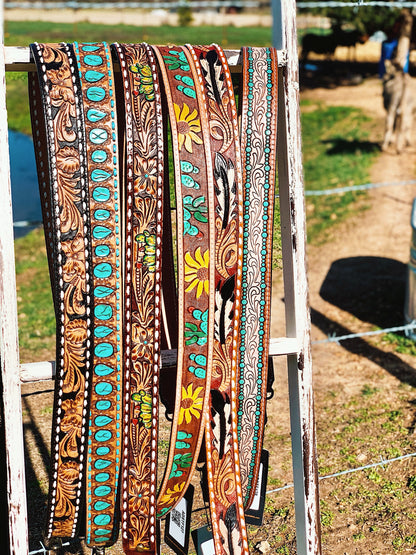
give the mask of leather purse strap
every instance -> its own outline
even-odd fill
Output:
[[[86,293],[93,298],[93,349],[90,354],[93,367],[90,382],[91,397],[88,424],[88,447],[86,455],[86,543],[90,546],[110,546],[117,540],[119,527],[118,488],[122,450],[120,429],[122,416],[122,331],[121,232],[121,199],[117,126],[117,117],[115,105],[114,74],[109,46],[105,43],[73,43],[81,84],[86,142],[88,193],[88,204],[90,212],[93,289]]]
[[[126,132],[126,182],[125,186],[126,204],[125,240],[126,246],[125,291],[125,372],[124,395],[125,404],[124,417],[124,450],[122,488],[122,529],[124,553],[157,553],[156,516],[156,483],[158,432],[159,379],[162,318],[161,270],[162,258],[164,162],[164,138],[163,133],[161,96],[156,64],[151,48],[145,44],[115,44],[114,48],[119,58],[124,91]]]
[[[242,226],[242,180],[237,111],[231,76],[225,54],[217,45],[192,47],[187,45],[199,70],[199,82],[206,99],[214,179],[215,205],[215,320],[213,366],[210,389],[210,410],[206,425],[206,465],[212,528],[216,554],[235,553],[249,553],[240,477],[239,448],[237,438],[237,415],[236,380],[238,359],[237,340],[239,331],[241,306]]]
[[[214,318],[214,263],[213,194],[212,174],[206,109],[198,87],[196,70],[192,59],[184,47],[154,47],[163,80],[168,106],[172,138],[177,207],[178,295],[178,353],[176,398],[167,463],[158,498],[158,515],[163,516],[178,503],[184,494],[193,474],[203,437],[205,419],[208,407],[210,376],[212,365]]]
[[[76,62],[71,46],[63,44],[36,44],[30,45],[37,67],[37,74],[31,74],[29,86],[32,122],[43,212],[47,220],[47,244],[54,292],[57,329],[56,380],[51,445],[51,460],[46,541],[53,546],[61,538],[72,537],[76,535],[83,495],[83,476],[85,469],[86,429],[88,413],[88,385],[91,375],[91,361],[88,355],[93,325],[91,316],[92,304],[90,292],[92,288],[90,226],[87,199],[86,159],[79,79],[76,70]]]
[[[241,316],[239,339],[238,416],[238,440],[240,448],[241,477],[245,506],[250,506],[256,489],[263,441],[266,412],[268,365],[268,349],[270,333],[272,253],[273,241],[273,219],[276,173],[277,103],[278,71],[276,51],[271,48],[249,48],[242,48],[243,62],[241,96],[241,138],[244,202],[243,250]]]

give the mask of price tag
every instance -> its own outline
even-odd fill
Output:
[[[246,509],[245,514],[246,523],[261,526],[263,522],[263,517],[265,502],[268,474],[269,452],[266,450],[262,450],[257,484],[256,485],[256,489],[254,497],[250,506]]]
[[[197,555],[215,555],[215,548],[212,533],[207,526],[200,528],[192,531],[192,537],[195,547]]]
[[[179,503],[168,514],[166,518],[165,531],[165,543],[175,551],[179,555],[187,555],[189,547],[190,527],[194,489],[193,485],[189,485],[185,495]]]

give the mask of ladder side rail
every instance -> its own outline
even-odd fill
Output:
[[[10,553],[14,555],[23,555],[28,553],[28,531],[24,455],[23,425],[22,418],[18,333],[16,283],[10,175],[6,97],[5,69],[3,33],[3,19],[4,5],[2,0],[0,6],[1,35],[0,40],[0,188],[0,344],[0,354],[4,427],[7,473],[7,497],[8,505],[9,545]]]
[[[298,555],[317,555],[321,553],[318,471],[317,465],[314,406],[313,398],[309,300],[306,267],[306,225],[301,146],[301,139],[296,21],[296,8],[294,0],[274,0],[276,6],[273,13],[280,13],[283,45],[287,53],[287,65],[280,70],[278,128],[278,168],[282,233],[282,247],[287,337],[297,338],[299,352],[288,355],[288,368],[294,490],[295,500],[297,546]]]

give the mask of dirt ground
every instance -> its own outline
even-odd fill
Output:
[[[391,345],[362,340],[348,341],[341,343],[316,343],[331,334],[340,335],[370,331],[376,326],[384,328],[403,324],[403,309],[406,265],[409,259],[409,248],[411,237],[410,216],[413,199],[416,195],[416,185],[377,187],[369,192],[370,208],[336,227],[329,241],[321,246],[308,245],[308,272],[312,326],[312,348],[318,448],[331,434],[329,415],[355,401],[368,384],[385,392],[384,399],[394,407],[397,391],[414,381],[416,360],[413,356],[396,353]],[[370,554],[389,555],[396,552],[391,542],[395,531],[380,528],[380,532],[364,536],[364,526],[360,527],[350,514],[336,513],[337,505],[331,497],[334,491],[340,491],[336,479],[321,481],[321,507],[331,507],[336,515],[330,526],[323,526],[323,552],[337,555]],[[372,140],[378,142],[382,140],[384,121],[380,80],[371,77],[359,85],[309,90],[302,93],[302,98],[331,104],[356,106],[375,118],[377,123]],[[289,423],[285,368],[279,363],[274,397],[269,406],[269,438],[271,450],[276,437],[285,447],[283,461],[278,472],[271,463],[271,473],[282,478],[287,475],[290,444],[281,440],[282,434],[289,434]],[[416,152],[416,135],[412,145],[401,155],[395,154],[394,149],[382,154],[371,170],[370,181],[374,183],[389,183],[415,179]],[[274,295],[274,333],[281,333],[284,294],[277,279]],[[411,458],[407,463],[392,463],[392,475],[415,474],[416,464]],[[372,445],[368,442],[361,450],[353,467],[376,462],[371,454]],[[271,495],[281,497],[280,508],[293,499],[284,491]],[[277,553],[296,553],[293,543],[289,551],[271,550]],[[409,423],[414,421],[414,406],[407,415]],[[415,544],[403,550],[407,553],[416,553]],[[284,536],[286,528],[281,526],[276,533]],[[331,395],[338,396],[337,405],[330,400]],[[332,437],[334,454],[337,448],[336,441]],[[333,428],[334,435],[338,430],[334,421]]]
[[[370,208],[336,227],[331,240],[320,246],[308,246],[308,269],[313,341],[322,340],[331,332],[339,334],[372,330],[375,326],[386,327],[402,324],[405,266],[409,259],[411,203],[416,191],[414,185],[381,187],[368,192]],[[325,419],[329,392],[335,391],[341,403],[346,403],[368,385],[381,384],[386,391],[396,391],[403,382],[415,385],[415,358],[395,352],[392,346],[364,342],[358,349],[346,343],[322,343],[313,345],[314,388],[318,423],[318,445],[320,441],[320,423]],[[39,530],[43,516],[41,506],[47,491],[47,463],[52,405],[52,382],[37,383],[22,387],[25,437],[27,452],[27,471],[32,551],[39,548]],[[291,482],[288,399],[285,361],[279,360],[276,364],[275,397],[269,402],[266,444],[271,453],[269,491]],[[354,542],[358,524],[350,517],[344,518],[340,514],[324,531],[324,552],[337,555],[370,554],[390,555],[395,551],[388,542],[389,530],[376,533],[367,541]],[[379,122],[373,141],[381,141],[383,129],[383,116],[380,81],[368,78],[362,85],[304,91],[303,97],[339,105],[359,106]],[[265,526],[250,532],[253,546],[266,539],[271,546],[270,553],[296,554],[293,538],[293,491],[288,489],[269,494],[274,503],[281,504],[281,510],[275,508],[267,514]],[[416,130],[413,145],[399,156],[392,152],[382,153],[371,171],[371,182],[394,182],[415,179],[416,149]],[[280,277],[275,277],[272,336],[284,335],[284,295]],[[287,516],[283,509],[286,505],[292,507],[284,534],[292,546],[282,552],[272,542],[282,530],[282,522]],[[321,482],[321,497],[326,504],[337,485],[332,479]],[[416,463],[411,459],[404,464],[400,463],[397,471],[416,475]],[[362,464],[371,463],[370,446],[365,446],[358,460]],[[86,553],[80,546],[74,546],[69,552]],[[414,405],[408,415],[409,422],[415,419]],[[107,552],[117,555],[122,551],[117,546]],[[395,296],[390,294],[392,286],[400,292]],[[166,548],[162,548],[162,555],[172,553]]]

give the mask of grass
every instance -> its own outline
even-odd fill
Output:
[[[52,354],[55,343],[55,321],[47,261],[43,230],[38,229],[15,241],[16,269],[18,312],[19,337],[21,360],[25,362],[37,361],[43,352]]]
[[[401,461],[387,463],[320,481],[323,551],[330,553],[350,553],[347,545],[358,544],[350,552],[365,553],[408,553],[416,547],[416,458],[409,458]],[[361,387],[355,387],[354,392],[344,390],[347,384],[341,384],[331,391],[319,389],[315,392],[317,448],[319,457],[319,473],[322,477],[342,471],[390,460],[414,452],[414,399],[416,388],[409,386],[395,388],[391,381],[385,382],[379,373],[367,376]],[[295,522],[291,501],[291,489],[268,495],[265,519],[265,529],[272,531],[267,539],[271,544],[273,534],[273,553],[295,553],[292,541]],[[279,456],[270,459],[274,480],[284,484],[292,481],[290,470],[284,469],[291,456],[287,444],[290,434],[280,434],[278,425],[272,437],[266,434],[266,442]],[[377,388],[369,385],[377,383]]]
[[[314,191],[337,188],[365,183],[369,177],[369,170],[379,152],[379,146],[369,140],[373,125],[372,120],[359,109],[351,107],[333,106],[305,101],[301,105],[302,132],[305,184],[307,191]],[[308,241],[314,243],[321,243],[329,239],[331,229],[339,222],[344,220],[358,209],[364,208],[365,193],[358,191],[324,196],[307,196]]]
[[[271,45],[271,29],[267,27],[236,27],[228,25],[224,26],[180,27],[165,25],[146,27],[139,27],[131,25],[117,25],[93,24],[86,22],[78,22],[73,24],[42,22],[17,22],[7,21],[5,25],[5,44],[12,46],[27,46],[33,42],[72,42],[76,40],[80,42],[93,42],[97,41],[133,43],[144,42],[151,44],[200,44],[203,36],[204,44],[217,43],[226,48],[239,48],[243,45],[262,46]]]

